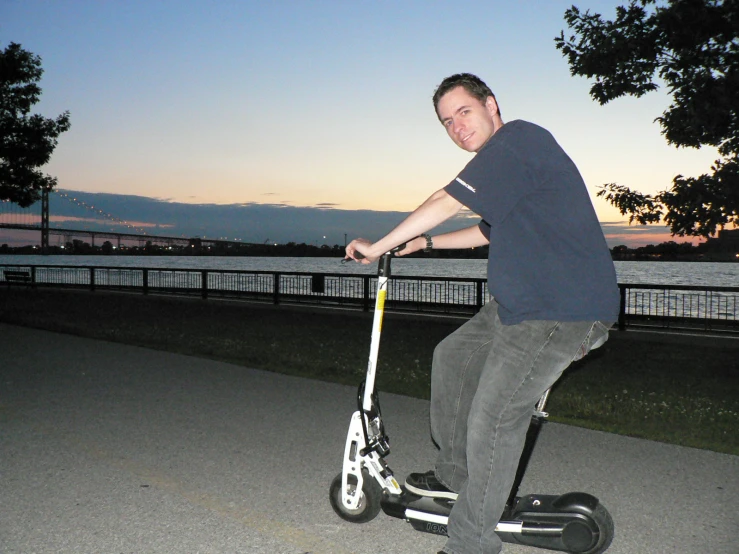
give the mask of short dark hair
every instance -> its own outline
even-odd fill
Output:
[[[459,73],[445,78],[437,88],[433,97],[434,108],[438,116],[438,104],[440,100],[445,94],[454,89],[461,86],[471,95],[479,100],[484,104],[488,96],[495,98],[494,94],[485,82],[475,75],[468,73]]]

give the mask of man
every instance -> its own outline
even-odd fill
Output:
[[[405,487],[419,495],[456,499],[448,524],[449,538],[442,552],[449,554],[498,554],[503,545],[494,531],[511,489],[534,404],[571,362],[606,341],[609,327],[617,319],[619,299],[614,266],[583,181],[574,164],[547,130],[525,121],[503,123],[495,96],[484,82],[472,74],[456,74],[442,81],[433,97],[438,118],[456,145],[477,154],[451,183],[433,194],[397,227],[375,243],[360,238],[346,247],[347,256],[368,264],[398,245],[406,243],[401,256],[421,249],[478,247],[489,243],[488,286],[491,298],[480,312],[439,344],[433,355],[431,391],[431,429],[439,453],[434,471],[408,475]],[[432,237],[425,233],[458,212],[465,206],[483,218],[479,225]]]

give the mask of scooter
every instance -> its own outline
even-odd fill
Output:
[[[378,280],[369,359],[366,377],[359,386],[357,398],[358,408],[351,417],[344,452],[342,471],[332,481],[329,491],[330,502],[337,515],[348,522],[361,523],[373,520],[381,510],[390,516],[407,520],[415,530],[446,536],[448,519],[454,500],[417,496],[398,483],[385,459],[390,452],[389,441],[382,418],[378,393],[375,389],[376,366],[393,254],[404,247],[400,246],[382,256],[378,263]],[[504,512],[495,532],[506,542],[577,554],[599,554],[608,550],[614,535],[614,523],[609,513],[596,497],[583,492],[572,492],[560,495],[534,495],[518,496],[518,491],[541,428],[548,416],[544,409],[551,390],[547,390],[535,405],[515,480]]]

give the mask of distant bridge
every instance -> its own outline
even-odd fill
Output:
[[[42,199],[27,208],[22,208],[17,204],[7,201],[0,202],[0,229],[11,229],[40,232],[42,252],[49,249],[49,235],[65,236],[65,243],[70,242],[75,238],[89,237],[91,246],[95,246],[96,239],[112,239],[120,249],[122,241],[136,241],[143,245],[147,243],[170,246],[187,246],[197,242],[198,245],[206,247],[220,247],[234,245],[251,245],[241,241],[210,238],[156,235],[148,234],[145,230],[69,195],[65,192],[52,190],[58,197],[67,200],[85,212],[112,224],[129,228],[132,232],[119,232],[108,230],[76,229],[50,226],[49,191],[45,190],[42,194]],[[263,246],[255,244],[251,246]]]

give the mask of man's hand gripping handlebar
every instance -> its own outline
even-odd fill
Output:
[[[365,256],[355,248],[353,252],[354,256],[348,256],[341,260],[341,264],[351,261],[358,261],[365,260]],[[389,252],[384,255],[389,255],[392,257],[396,256],[398,252],[403,251],[406,247],[407,243],[402,243],[389,251]],[[370,263],[369,261],[365,263]]]

